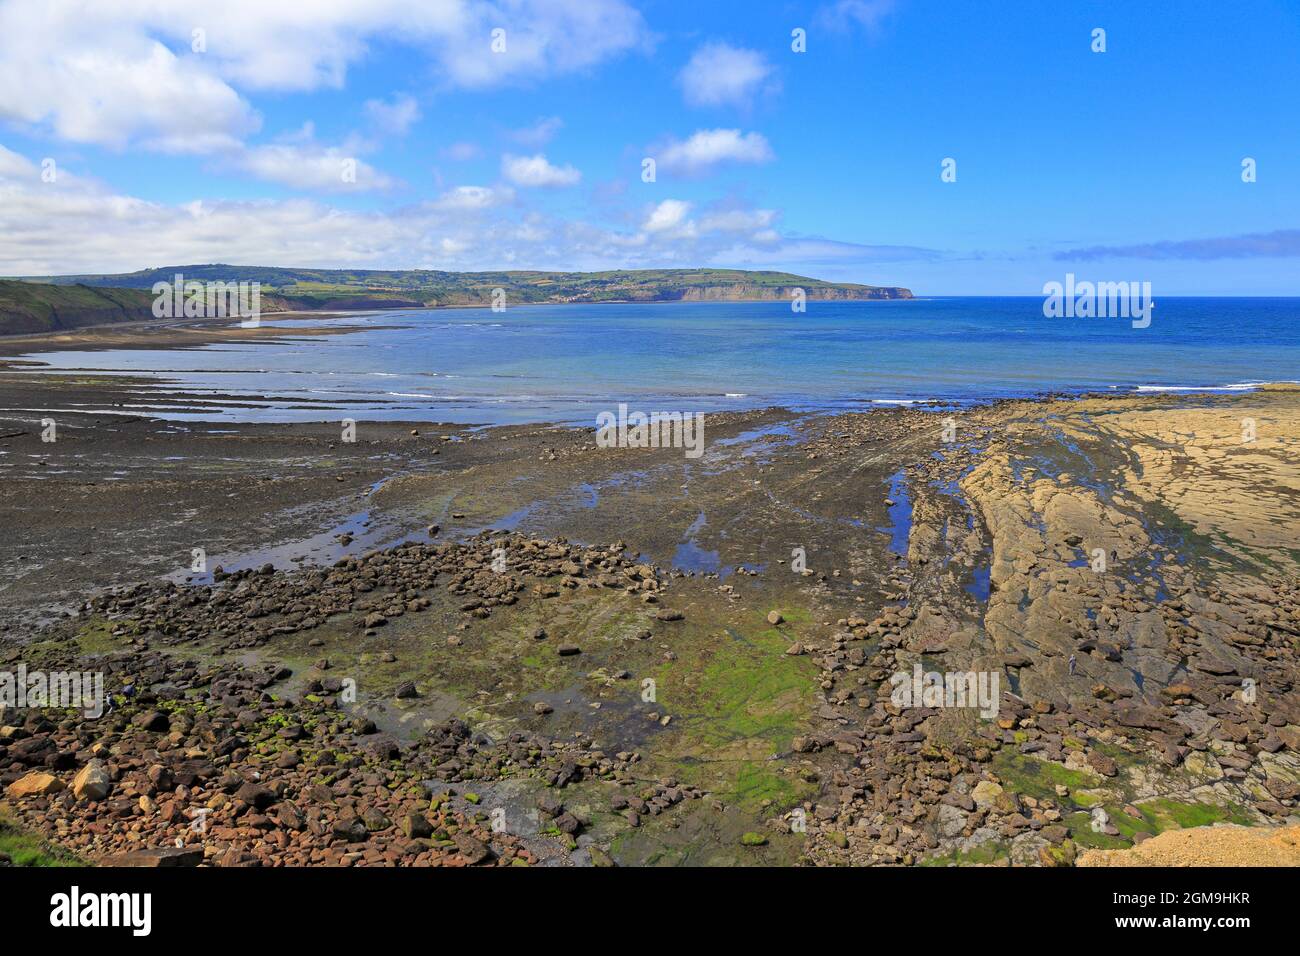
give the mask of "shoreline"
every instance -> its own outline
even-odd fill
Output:
[[[341,417],[396,426],[467,428],[529,427],[572,429],[594,428],[594,419],[541,417],[534,419],[498,422],[463,416],[459,419],[440,419],[419,415],[390,418],[375,415],[378,402],[402,406],[407,396],[377,390],[372,397],[351,399],[286,397],[264,392],[231,394],[187,388],[182,381],[167,378],[167,372],[105,371],[90,369],[39,367],[0,358],[0,422],[26,409],[75,417],[118,415],[193,426],[276,425],[304,425],[334,423]],[[864,397],[793,401],[754,395],[690,396],[687,404],[698,405],[710,399],[754,400],[752,404],[690,408],[711,417],[776,410],[805,415],[855,414],[894,408],[937,412],[974,410],[1007,402],[1038,402],[1154,396],[1223,396],[1300,388],[1300,381],[1252,382],[1217,385],[1187,386],[1181,385],[1054,388],[1008,395],[990,395],[950,398],[900,398]],[[305,414],[292,418],[222,416],[241,408],[271,412],[299,410]],[[649,412],[673,402],[637,399]],[[173,415],[158,412],[169,405],[177,409]],[[213,413],[211,418],[200,417],[205,409]],[[105,345],[101,349],[109,352],[117,346]],[[96,408],[75,407],[95,404]]]
[[[335,426],[342,418],[394,428],[437,428],[457,430],[483,430],[517,428],[594,431],[595,418],[564,419],[552,418],[499,422],[481,420],[375,416],[377,398],[354,400],[368,407],[354,409],[322,399],[320,408],[297,404],[304,416],[290,419],[230,415],[238,409],[279,411],[271,402],[287,400],[264,394],[229,394],[187,390],[164,378],[153,378],[138,374],[70,369],[13,369],[0,360],[0,422],[35,422],[35,416],[55,414],[76,419],[116,416],[132,420],[147,420],[156,424],[200,428]],[[818,402],[789,402],[695,409],[712,420],[747,414],[779,413],[788,415],[828,417],[901,409],[930,413],[970,412],[1016,402],[1039,403],[1169,396],[1185,398],[1246,395],[1256,392],[1300,390],[1300,382],[1246,382],[1220,386],[1141,386],[1107,389],[1057,389],[1020,394],[947,399],[907,399],[857,398]],[[42,375],[41,389],[33,389],[33,375]],[[173,414],[158,413],[164,406],[176,406]],[[641,401],[649,411],[657,403]],[[93,389],[85,383],[101,378]]]
[[[359,326],[321,322],[373,317],[375,313],[364,311],[274,313],[286,323],[244,330],[234,319],[176,320],[91,327],[71,332],[0,338],[0,373],[17,385],[27,382],[34,400],[19,402],[0,400],[0,407],[43,408],[59,414],[84,414],[85,403],[77,396],[77,382],[95,381],[100,385],[98,414],[149,414],[178,422],[233,421],[322,421],[341,417],[434,423],[446,417],[462,424],[486,425],[508,423],[584,427],[597,398],[539,393],[533,396],[439,394],[414,385],[392,393],[363,377],[328,389],[301,391],[301,383],[277,373],[233,368],[197,374],[209,379],[202,386],[185,384],[191,374],[176,371],[61,369],[42,361],[42,355],[83,351],[99,353],[117,350],[177,351],[229,344],[283,344],[292,339],[409,327],[395,317],[394,324]],[[1081,385],[1029,384],[1012,392],[999,384],[952,387],[949,395],[915,394],[877,384],[854,395],[818,396],[787,391],[754,389],[753,382],[725,394],[687,394],[669,388],[661,398],[628,396],[630,402],[711,414],[782,406],[813,414],[832,414],[876,407],[903,407],[959,410],[1001,400],[1037,401],[1066,396],[1169,394],[1224,394],[1249,391],[1267,383],[1246,379],[1207,383],[1203,373],[1182,382],[1173,379],[1106,385],[1093,382]],[[232,393],[222,392],[221,375],[246,377],[256,371],[261,377]],[[64,393],[51,386],[58,380],[74,385]],[[285,386],[284,393],[276,393],[277,382]]]

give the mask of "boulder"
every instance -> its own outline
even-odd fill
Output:
[[[465,832],[461,831],[454,834],[453,839],[461,856],[471,865],[476,864],[491,856],[491,850],[483,843]]]
[[[402,829],[408,838],[415,839],[426,839],[433,835],[433,827],[423,814],[416,812],[411,812],[403,819]]]
[[[245,804],[258,810],[264,809],[276,801],[274,793],[267,788],[258,784],[248,782],[239,787],[233,796]]]
[[[1003,787],[991,781],[981,781],[972,789],[971,796],[977,807],[988,809],[996,806],[999,798],[1003,792]]]
[[[600,868],[612,868],[616,866],[614,861],[607,852],[599,847],[593,845],[588,848],[589,857],[593,866]]]
[[[108,794],[111,788],[112,781],[103,762],[97,759],[92,759],[77,773],[72,782],[72,790],[75,797],[79,800],[91,800],[96,801],[103,800]]]
[[[48,773],[34,771],[24,776],[10,785],[6,790],[6,795],[13,799],[31,796],[47,795],[64,789],[64,784],[56,777]]]
[[[134,726],[146,731],[158,733],[166,733],[170,728],[170,722],[167,715],[158,711],[148,711],[136,715],[133,721]]]
[[[100,862],[102,866],[116,867],[162,868],[167,867],[188,867],[201,865],[204,858],[204,849],[200,846],[182,848],[170,847],[141,849],[103,857]]]
[[[1094,751],[1087,754],[1087,763],[1100,774],[1107,777],[1111,777],[1116,776],[1118,769],[1115,761],[1111,758],[1103,754]]]

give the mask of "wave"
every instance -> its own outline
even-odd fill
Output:
[[[1272,383],[1268,382],[1245,382],[1227,385],[1209,386],[1170,385],[1139,385],[1133,387],[1136,392],[1156,393],[1169,392],[1218,392],[1251,391]],[[1286,382],[1283,384],[1298,384],[1293,382]]]

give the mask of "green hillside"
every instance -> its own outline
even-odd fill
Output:
[[[156,282],[171,282],[179,272],[187,281],[260,282],[263,310],[346,310],[491,305],[494,289],[504,289],[507,304],[557,303],[788,300],[798,287],[811,299],[878,299],[911,298],[909,289],[830,282],[783,272],[712,269],[626,270],[587,273],[519,271],[461,273],[430,270],[393,271],[305,269],[210,264],[168,267],[125,274],[34,277],[13,281],[0,280],[0,333],[44,331],[150,316],[151,288]]]
[[[130,288],[94,288],[83,285],[45,285],[21,281],[0,280],[0,334],[36,333],[67,330],[92,325],[152,318],[152,296],[149,292]]]

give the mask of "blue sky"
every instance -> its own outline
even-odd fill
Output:
[[[909,286],[919,294],[1033,294],[1071,270],[1082,278],[1151,281],[1156,295],[1300,295],[1300,3],[943,2],[939,0],[829,0],[811,3],[704,3],[556,0],[385,2],[271,5],[243,0],[175,0],[164,19],[147,0],[110,4],[0,0],[0,274],[114,271],[198,261],[369,268],[566,269],[708,266],[781,269],[840,280]],[[806,30],[807,52],[791,50],[793,28]],[[1257,182],[1241,181],[1245,157],[1257,162]],[[940,180],[943,159],[956,160],[956,182]],[[642,181],[643,159],[657,161],[655,182]],[[1092,52],[1094,28],[1105,29],[1105,53]],[[493,29],[505,30],[505,51],[491,50]]]

